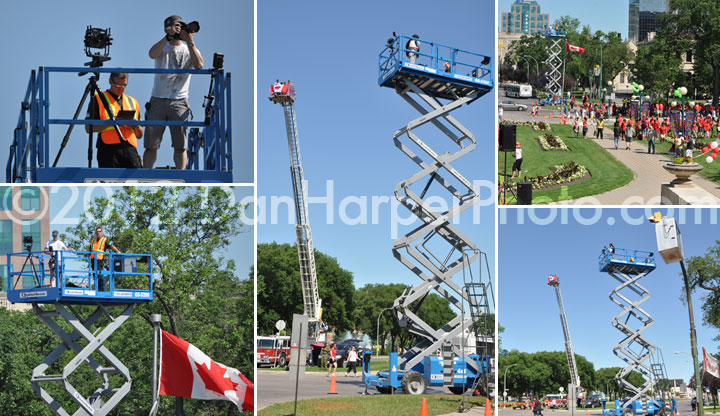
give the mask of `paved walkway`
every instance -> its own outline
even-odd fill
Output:
[[[647,141],[633,141],[631,150],[625,150],[625,142],[620,143],[619,150],[615,150],[611,130],[606,127],[604,131],[604,139],[594,139],[600,146],[633,171],[635,177],[629,184],[605,193],[568,201],[563,201],[564,204],[584,205],[660,205],[661,184],[672,181],[674,176],[661,167],[668,160],[663,154],[647,154]],[[713,204],[720,204],[720,185],[695,174],[692,181],[701,188],[713,195],[718,200],[706,202]],[[530,120],[526,113],[520,112],[513,112],[505,111],[504,116],[505,120],[524,121]],[[541,121],[555,124],[559,123],[559,119],[547,119],[540,117],[532,121]],[[596,125],[590,125],[587,137],[594,137]],[[541,110],[541,115],[548,113]]]

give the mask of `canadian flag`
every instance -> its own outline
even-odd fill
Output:
[[[570,43],[566,41],[566,52],[571,52],[571,51],[575,52],[584,53],[585,52],[585,48],[580,47],[569,44]]]
[[[182,339],[162,330],[161,345],[161,370],[159,394],[209,400],[230,400],[242,411],[254,411],[254,384],[236,369],[215,362],[193,345]]]
[[[705,371],[710,374],[717,378],[720,378],[720,365],[717,359],[711,355],[707,353],[705,347],[702,347],[703,351],[703,355],[704,367]]]

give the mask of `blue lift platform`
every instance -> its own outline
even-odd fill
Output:
[[[8,299],[14,303],[30,303],[34,312],[56,335],[61,341],[32,372],[31,387],[56,415],[108,415],[131,389],[132,380],[128,368],[103,344],[131,315],[135,305],[152,302],[153,298],[152,256],[148,254],[110,253],[67,251],[29,252],[8,254]],[[71,384],[69,377],[80,365],[88,365],[103,382],[94,392],[80,392]],[[61,383],[63,389],[74,401],[75,411],[66,409],[43,388],[44,383]],[[20,271],[13,270],[12,259],[25,259]],[[64,365],[56,363],[62,357],[66,357],[66,351],[76,354]],[[102,263],[97,260],[98,253],[106,257]],[[117,307],[121,308],[119,313],[113,313]],[[66,325],[58,325],[64,320]]]
[[[152,256],[148,254],[103,253],[107,258],[108,269],[98,268],[97,259],[91,258],[92,252],[68,251],[57,251],[53,252],[28,252],[7,254],[7,288],[8,300],[13,303],[54,303],[77,304],[116,303],[122,304],[133,303],[147,303],[153,300],[152,277]],[[22,270],[16,271],[12,270],[12,259],[21,258],[25,260]],[[132,283],[132,287],[127,287],[124,283]],[[55,258],[60,260],[55,265]],[[23,286],[30,283],[30,287]]]
[[[422,91],[429,95],[440,98],[455,100],[478,92],[476,99],[490,92],[493,88],[493,61],[492,57],[404,35],[400,35],[390,39],[385,48],[379,56],[379,75],[378,84],[383,87],[394,88],[402,88],[406,80],[418,85]],[[404,48],[410,40],[420,41],[420,51],[415,52]],[[408,54],[417,54],[416,61],[412,63]],[[450,64],[449,72],[445,72],[445,62]]]
[[[102,68],[72,67],[41,67],[31,73],[12,142],[6,167],[6,183],[47,183],[158,182],[162,181],[186,183],[233,183],[231,101],[231,74],[219,69]],[[50,74],[57,73],[98,74],[117,72],[144,74],[174,74],[211,75],[209,94],[212,98],[202,121],[164,121],[128,120],[114,121],[86,120],[72,117],[72,113],[56,118],[50,113]],[[88,161],[88,167],[70,166],[57,166],[55,160],[63,136],[51,132],[50,126],[55,125],[101,125],[151,126],[188,126],[187,169],[181,170],[157,168],[151,169],[137,169],[93,168],[94,157]],[[90,151],[94,151],[96,134],[94,132]],[[58,108],[68,108],[66,102]],[[81,110],[84,117],[86,106]],[[142,154],[142,145],[138,152]]]
[[[648,273],[656,268],[656,264],[653,252],[629,249],[610,247],[604,247],[598,259],[599,265],[599,271],[604,272],[611,270],[615,270],[628,275],[636,275],[642,273]]]

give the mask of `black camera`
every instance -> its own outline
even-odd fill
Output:
[[[197,21],[193,21],[189,23],[187,23],[180,21],[179,23],[181,26],[181,30],[186,32],[189,33],[195,33],[199,32],[200,28],[199,24]],[[180,34],[178,33],[173,36],[174,39],[181,39]]]
[[[84,64],[85,66],[96,67],[100,67],[105,62],[110,60],[109,51],[113,39],[110,34],[110,28],[105,29],[95,28],[88,26],[85,33],[84,43],[86,56],[92,58],[92,61]],[[93,49],[98,50],[102,51],[93,51]]]
[[[28,252],[32,251],[33,239],[34,238],[30,235],[26,235],[24,236],[23,237],[23,243],[25,247],[26,251],[28,251]]]

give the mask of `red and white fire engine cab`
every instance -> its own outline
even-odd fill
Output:
[[[283,367],[287,365],[290,357],[290,336],[282,336],[277,335],[273,336],[257,336],[256,361],[257,368],[263,365],[269,365],[275,367]]]

